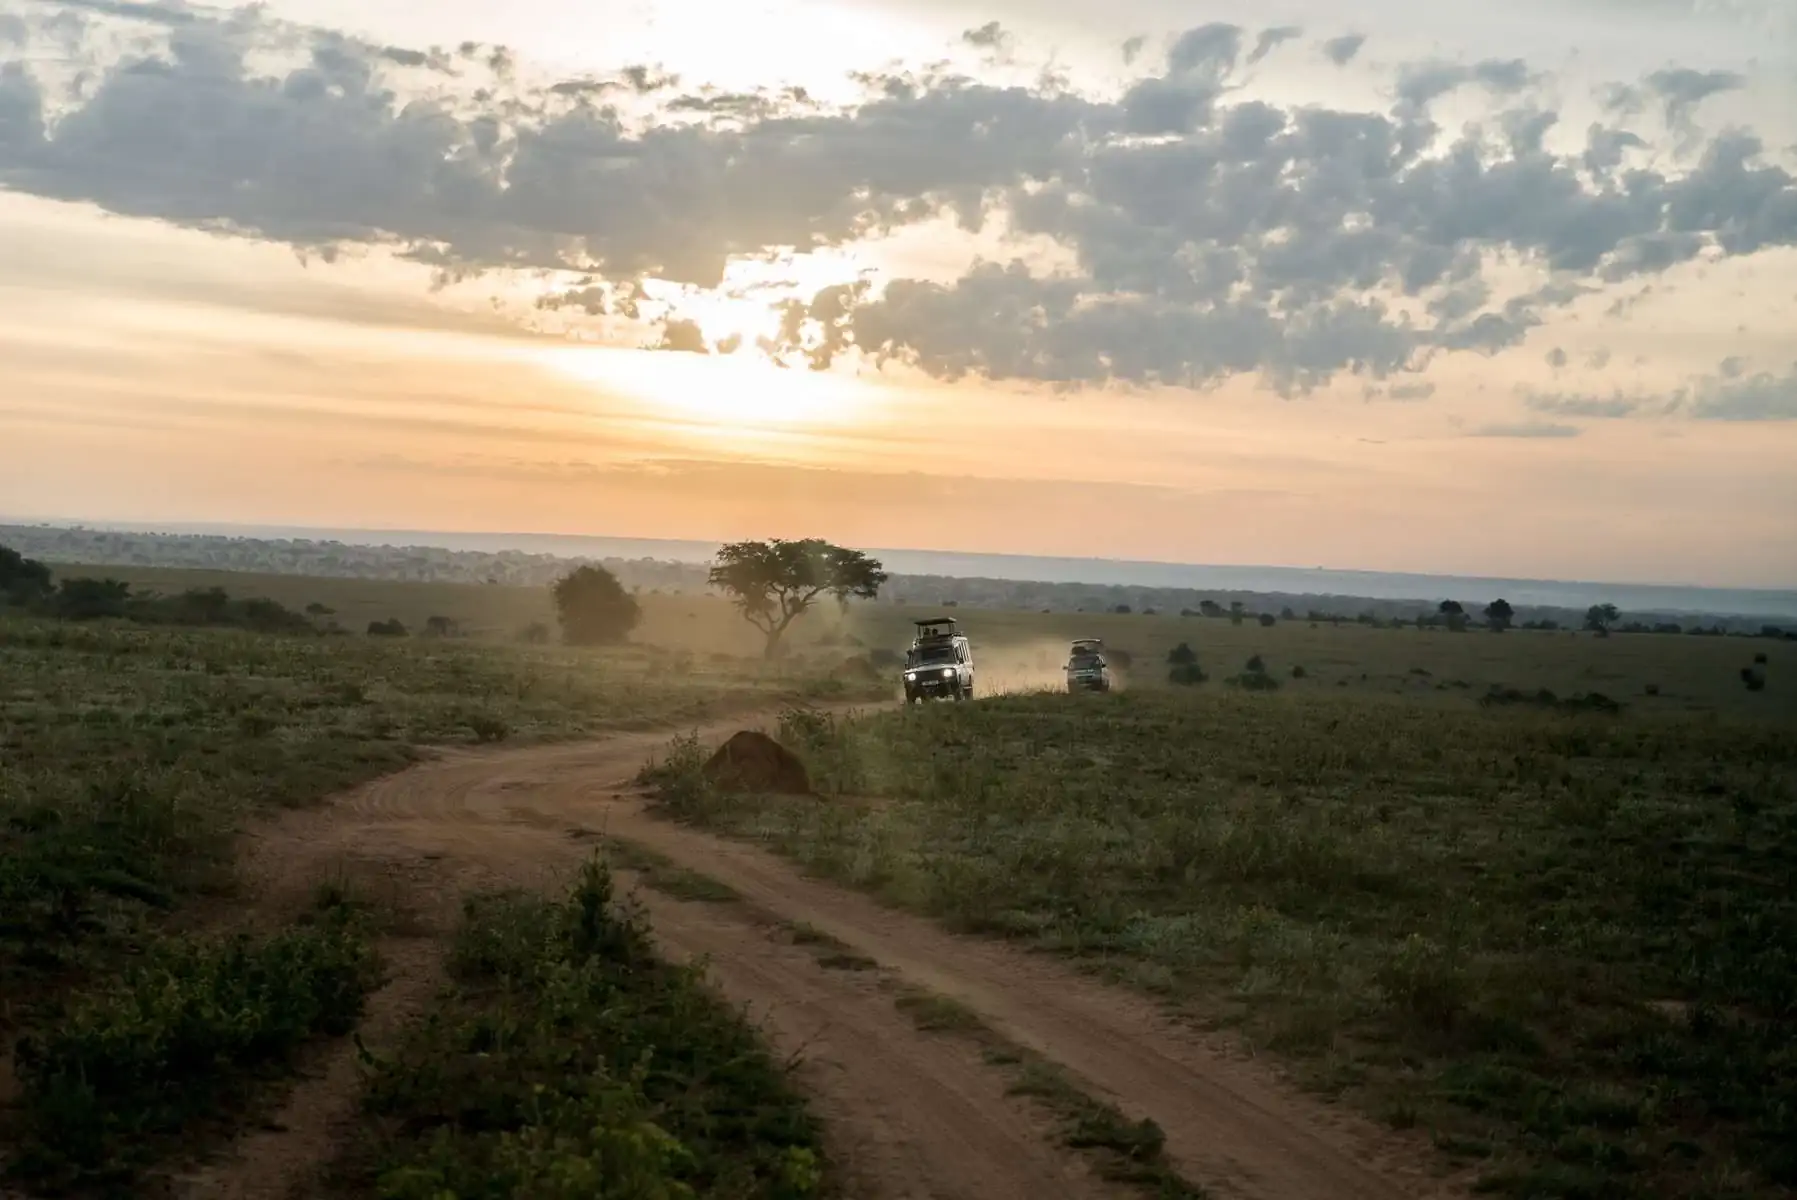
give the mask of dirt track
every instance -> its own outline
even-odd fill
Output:
[[[651,818],[628,781],[669,736],[658,731],[572,746],[456,753],[343,796],[325,809],[288,813],[256,832],[246,857],[263,906],[290,906],[333,865],[372,881],[417,920],[415,929],[389,946],[396,978],[374,1002],[380,1025],[391,1025],[421,1004],[439,979],[436,943],[454,919],[459,890],[476,884],[550,884],[589,854],[594,831],[646,847],[737,890],[746,904],[705,904],[642,891],[658,940],[674,957],[708,956],[719,988],[759,1020],[777,1050],[797,1056],[858,1197],[885,1200],[1122,1196],[1133,1193],[1095,1178],[1078,1157],[1052,1144],[1044,1114],[1005,1094],[1005,1078],[963,1040],[920,1031],[893,1005],[895,980],[961,1001],[1001,1035],[1051,1060],[1132,1118],[1151,1117],[1165,1129],[1168,1153],[1187,1178],[1220,1196],[1273,1200],[1377,1200],[1452,1194],[1419,1169],[1408,1150],[1371,1127],[1289,1093],[1261,1069],[1170,1023],[1152,1005],[1043,958],[990,942],[958,938],[854,894],[808,880],[763,851]],[[345,1062],[326,1062],[301,1085],[273,1130],[261,1132],[189,1185],[188,1194],[216,1199],[304,1195],[310,1173],[353,1117],[356,1079]],[[880,972],[827,970],[769,919],[810,925],[880,964]],[[752,723],[737,719],[700,732],[712,742]]]

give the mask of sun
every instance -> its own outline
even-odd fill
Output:
[[[644,418],[696,428],[727,438],[762,433],[841,433],[865,428],[881,407],[879,390],[853,377],[831,372],[813,372],[801,367],[781,368],[750,348],[734,354],[705,354],[595,346],[565,346],[537,352],[539,361],[556,373],[627,401]]]

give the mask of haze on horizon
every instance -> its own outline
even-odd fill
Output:
[[[1757,587],[1797,587],[1797,16],[1778,0],[1522,0],[1469,13],[1414,1],[1212,3],[1201,22],[1170,0],[997,0],[978,10],[937,0],[698,0],[598,7],[555,0],[410,6],[290,0],[234,11],[170,2],[0,0],[0,513],[113,521],[512,531],[709,540],[778,535],[973,552]]]

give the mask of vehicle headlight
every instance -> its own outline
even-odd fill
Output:
[[[917,676],[916,671],[905,671],[905,678],[908,680],[915,680]]]
[[[945,668],[941,673],[943,677],[951,677],[956,673],[954,669],[950,668]]]

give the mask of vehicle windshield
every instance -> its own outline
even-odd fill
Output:
[[[1101,657],[1092,653],[1077,653],[1070,660],[1069,665],[1070,669],[1083,670],[1095,669],[1103,666],[1103,661]]]
[[[953,665],[956,661],[954,650],[949,646],[937,646],[916,650],[911,653],[911,666],[928,666]]]

